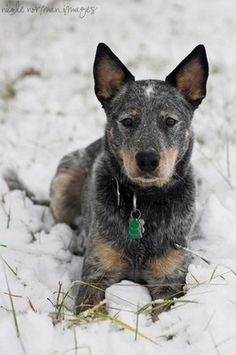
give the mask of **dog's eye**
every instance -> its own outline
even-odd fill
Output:
[[[166,125],[169,127],[171,127],[175,125],[178,121],[175,119],[171,117],[167,117],[165,121]]]
[[[128,117],[129,118],[126,118],[122,120],[121,121],[122,124],[126,127],[131,127],[133,125],[133,121],[132,118]]]

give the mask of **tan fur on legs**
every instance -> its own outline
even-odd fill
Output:
[[[52,184],[51,205],[51,209],[54,217],[57,223],[62,223],[73,224],[75,219],[81,213],[80,199],[85,177],[85,174],[83,170],[77,167],[71,167],[56,176]]]

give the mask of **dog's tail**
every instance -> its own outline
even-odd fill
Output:
[[[8,169],[3,172],[3,178],[8,186],[8,187],[10,191],[17,190],[24,191],[26,195],[34,204],[39,205],[48,206],[50,205],[50,201],[45,199],[46,200],[37,199],[35,195],[24,183],[19,177],[17,173],[12,169]]]

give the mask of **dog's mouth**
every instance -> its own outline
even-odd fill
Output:
[[[169,181],[169,177],[165,177],[165,178],[147,175],[143,176],[143,175],[139,176],[134,176],[136,177],[128,176],[128,178],[136,185],[137,185],[142,188],[158,187],[162,187],[164,185]]]
[[[133,177],[130,177],[131,180],[136,181],[136,180],[139,181],[139,180],[145,182],[153,182],[157,181],[162,179],[161,178],[152,174],[141,174],[141,175]]]
[[[169,183],[174,173],[175,169],[175,164],[177,159],[178,153],[178,149],[170,149],[160,153],[160,159],[159,163],[154,170],[150,171],[141,171],[136,162],[135,155],[128,151],[120,151],[120,157],[122,158],[123,168],[125,175],[130,179],[132,183],[142,188],[161,187]]]
[[[151,173],[141,172],[140,171],[135,165],[135,169],[127,169],[127,165],[124,164],[124,171],[127,176],[132,183],[142,188],[161,187],[167,184],[170,180],[174,172],[174,165],[173,167],[169,166],[162,170],[159,166],[154,172]]]

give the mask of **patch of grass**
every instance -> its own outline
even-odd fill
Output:
[[[74,350],[76,355],[78,354],[78,350],[84,350],[84,349],[88,350],[88,355],[92,355],[91,348],[90,350],[89,346],[76,346],[78,347],[71,348],[67,350],[60,354],[63,355],[64,355],[68,353],[73,351]]]
[[[82,314],[79,315],[69,320],[71,326],[81,325],[82,318],[85,322],[89,323],[90,319],[94,319],[106,321],[108,320],[115,324],[120,328],[132,333],[135,335],[135,339],[136,341],[138,336],[156,345],[159,345],[156,341],[139,331],[136,322],[136,327],[134,327],[123,321],[118,319],[116,316],[111,316],[108,314],[103,312],[99,312],[99,308],[104,305],[104,302],[101,302],[101,303],[88,310]]]
[[[17,269],[15,270],[11,267],[5,259],[1,257],[2,260],[12,273],[18,278],[17,271]]]
[[[33,311],[34,312],[36,313],[37,312],[35,308],[32,303],[32,302],[29,297],[27,297],[28,303],[30,307]]]
[[[69,294],[71,290],[71,288],[66,292],[65,293],[62,289],[62,284],[59,280],[58,285],[58,290],[56,291],[57,297],[56,296],[56,301],[54,304],[48,297],[47,299],[52,305],[54,307],[54,311],[52,312],[51,313],[53,325],[55,325],[59,323],[65,319],[65,311],[68,311],[68,308],[65,303],[66,298],[69,297]]]
[[[207,322],[206,327],[205,325],[204,330],[205,332],[208,328],[212,320],[213,319],[216,312],[217,311],[213,311],[210,317]]]
[[[236,271],[235,271],[229,267],[226,266],[221,264],[219,264],[215,266],[209,278],[210,279],[203,280],[205,281],[199,282],[197,279],[197,285],[192,286],[194,287],[194,288],[198,286],[205,285],[217,285],[219,284],[215,282],[213,284],[213,282],[215,279],[220,278],[224,281],[227,279],[224,276],[230,273],[232,273],[235,277],[236,275]],[[216,272],[219,267],[223,267],[228,270],[220,273],[218,273]],[[218,285],[222,285],[222,283],[221,283]],[[196,279],[195,277],[192,278]],[[193,276],[192,273],[191,276]]]
[[[9,101],[16,97],[17,93],[16,86],[17,82],[18,82],[26,77],[31,76],[41,76],[41,72],[38,70],[34,68],[27,68],[21,72],[17,77],[13,78],[6,74],[5,79],[4,81],[0,82],[0,98],[3,102],[8,104]]]
[[[16,95],[15,81],[8,78],[2,84],[1,94],[0,95],[3,101],[7,102],[15,97]]]
[[[213,270],[213,271],[210,277],[209,282],[211,282],[215,276],[216,272],[219,267],[219,265],[217,265]],[[224,280],[226,279],[221,275],[218,276],[220,277]]]
[[[8,229],[10,228],[11,216],[11,209],[9,206],[8,212],[6,209],[4,205],[4,202],[1,201],[1,206],[4,213],[7,219],[6,224],[6,228]]]
[[[219,265],[216,265],[213,271],[211,276],[210,277],[209,281],[210,283],[213,279],[220,278],[224,280],[225,280],[224,274],[225,275],[231,273],[235,276],[236,276],[236,272],[231,268],[227,266],[221,264],[217,264]],[[219,267],[223,267],[224,268],[228,270],[220,274],[216,274],[216,272]]]
[[[195,280],[198,285],[200,285],[200,283],[196,277],[190,272],[191,277]]]
[[[135,334],[135,338],[137,339],[137,335],[138,336],[156,345],[159,345],[156,341],[142,333],[135,327],[135,328],[131,326],[125,322],[118,319],[107,314],[97,312],[95,316],[104,320],[109,320],[113,323],[119,326],[119,327],[128,331]]]
[[[230,178],[228,178],[216,164],[213,159],[209,158],[201,149],[198,149],[199,153],[203,156],[202,157],[212,164],[212,165],[219,174],[232,190],[234,190],[234,187],[232,183],[231,182]]]
[[[80,280],[78,281],[73,282],[72,288],[77,285],[83,284],[84,285],[89,286],[100,291],[103,291],[104,293],[105,294],[104,288],[103,290],[101,287],[97,286],[98,283],[98,285],[100,284],[99,281],[96,285],[96,283],[87,282]],[[120,300],[124,301],[132,306],[136,307],[136,304],[133,303],[129,301],[125,300],[119,296],[116,295],[109,292],[110,295]],[[118,287],[119,287],[125,286],[124,287],[127,285],[120,285],[119,283]],[[141,286],[139,285],[137,284],[137,286]]]
[[[11,292],[9,283],[7,275],[4,264],[3,265],[3,269],[6,282],[7,286],[8,293],[7,293],[9,296],[13,318],[14,323],[17,337],[20,338],[20,332],[18,323],[17,319],[16,312],[13,300],[13,296]]]
[[[139,318],[140,313],[138,311],[138,307],[137,309],[136,316],[136,320],[135,335],[135,341],[137,341],[138,336],[138,332]]]
[[[203,261],[209,265],[210,265],[210,261],[205,257],[202,256],[197,252],[189,248],[181,246],[182,245],[176,244],[174,245],[179,249],[181,249],[193,255],[198,257]]]
[[[2,261],[14,275],[17,279],[17,280],[21,282],[24,287],[28,286],[27,285],[19,276],[17,270],[18,269],[14,270],[13,267],[11,267],[7,261],[1,256],[1,259]]]
[[[76,331],[74,327],[73,329],[73,333],[75,348],[74,346],[75,351],[75,355],[78,355],[78,350],[77,352],[78,348],[77,340]]]
[[[11,215],[11,209],[10,207],[7,213],[7,229],[11,228],[10,227]]]
[[[2,264],[5,278],[8,292],[11,307],[11,311],[13,318],[13,320],[16,332],[16,335],[19,340],[23,353],[26,354],[25,348],[21,338],[21,336],[18,322],[17,315],[13,299],[14,296],[11,291],[10,286],[8,279],[7,274],[3,260],[2,259]]]
[[[68,311],[67,307],[65,305],[65,300],[68,296],[71,289],[75,284],[82,283],[87,285],[90,284],[83,281],[79,281],[72,284],[71,288],[66,292],[62,292],[62,285],[59,281],[56,301],[56,305],[49,299],[48,299],[53,306],[55,310],[52,314],[53,324],[55,325],[64,320],[68,323],[68,327],[71,327],[88,324],[101,321],[110,321],[115,324],[120,328],[128,331],[134,334],[136,341],[138,337],[140,337],[151,342],[156,345],[159,345],[156,341],[150,338],[138,330],[138,321],[140,313],[139,311],[128,311],[137,315],[136,327],[134,327],[118,319],[117,316],[111,316],[105,312],[102,311],[106,302],[105,299],[91,308],[75,316],[69,312],[66,314],[65,310]],[[74,338],[75,346],[72,350],[79,349],[76,338]],[[91,285],[90,286],[100,290],[99,286]],[[117,315],[122,309],[117,307]],[[118,295],[117,298],[122,299]]]
[[[171,298],[171,299],[162,300],[160,299],[155,300],[141,307],[138,311],[139,314],[149,312],[147,313],[151,313],[152,310],[154,306],[155,308],[156,309],[165,307],[169,308],[168,307],[175,304],[185,304],[194,303],[194,304],[198,303],[197,301],[193,300]]]
[[[154,308],[159,308],[163,309],[163,306],[167,308],[173,305],[177,307],[189,304],[198,304],[198,301],[192,299],[176,298],[178,295],[172,295],[173,298],[161,300],[161,299],[153,301],[143,306],[136,310],[125,310],[136,315],[136,323],[134,326],[123,321],[118,318],[119,311],[125,311],[118,307],[113,309],[117,310],[117,314],[114,316],[109,315],[103,310],[106,300],[104,300],[95,306],[76,316],[72,314],[70,309],[66,306],[65,301],[73,287],[77,284],[85,284],[96,289],[101,290],[98,284],[93,284],[83,281],[75,281],[68,291],[64,292],[61,281],[58,284],[58,290],[55,292],[56,296],[55,303],[48,299],[54,308],[54,312],[52,314],[53,322],[54,326],[63,321],[67,326],[67,327],[72,329],[74,336],[74,347],[63,352],[62,354],[74,351],[75,355],[78,355],[80,349],[87,349],[89,354],[91,354],[90,349],[85,346],[78,346],[75,327],[103,321],[109,321],[116,325],[120,329],[134,334],[134,340],[141,338],[154,344],[159,345],[156,340],[139,331],[139,318],[140,314],[151,314]],[[217,271],[218,265],[213,270],[209,279],[202,282],[197,281],[197,286],[204,284],[207,284],[217,278],[217,277],[224,278],[224,274],[231,273],[236,274],[234,270],[226,267],[226,271],[218,274]],[[169,335],[162,335],[166,340],[170,340],[176,335],[171,334]],[[209,266],[209,261],[201,257]],[[207,329],[212,317],[211,317],[205,328]],[[125,300],[118,296],[116,297],[119,299]]]

